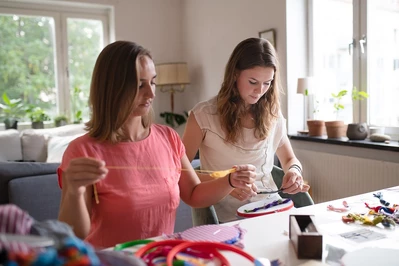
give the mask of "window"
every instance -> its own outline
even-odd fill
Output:
[[[387,133],[395,134],[399,127],[399,108],[397,108],[397,100],[399,96],[399,0],[312,0],[310,4],[310,28],[311,64],[310,69],[318,84],[314,92],[316,98],[319,103],[319,112],[324,120],[343,120],[347,123],[358,122],[366,122],[371,125],[384,126]],[[347,95],[342,98],[340,103],[345,107],[334,113],[335,98],[330,94],[337,93],[342,90],[347,90]],[[368,99],[361,101],[352,101],[352,88],[369,93]]]
[[[69,116],[72,123],[80,118],[87,119],[89,114],[88,105],[88,98],[92,71],[97,57],[102,48],[109,43],[109,9],[94,7],[87,8],[83,7],[76,8],[68,6],[42,6],[38,4],[30,5],[26,3],[1,3],[0,8],[0,67],[0,96],[6,93],[11,99],[22,99],[25,106],[34,105],[42,108],[52,119],[58,114],[63,114]],[[26,116],[25,121],[29,120]]]

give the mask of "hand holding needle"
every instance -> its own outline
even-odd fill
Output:
[[[262,191],[258,191],[257,194],[272,194],[276,193],[283,192],[283,189],[277,189],[279,190],[271,191],[265,191],[267,190]]]

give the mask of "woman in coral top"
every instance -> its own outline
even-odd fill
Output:
[[[88,133],[72,141],[65,152],[59,170],[59,181],[62,191],[59,219],[72,226],[76,235],[97,247],[110,247],[122,242],[173,233],[176,211],[180,198],[192,207],[205,207],[216,203],[231,192],[234,187],[245,188],[254,182],[256,168],[252,165],[238,165],[236,174],[202,183],[187,158],[185,148],[176,132],[167,126],[152,124],[152,103],[155,96],[156,74],[155,68],[151,55],[147,50],[133,42],[117,41],[104,48],[97,59],[92,78],[90,96],[91,118],[87,125]]]

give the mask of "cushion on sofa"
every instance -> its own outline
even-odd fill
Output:
[[[21,145],[20,134],[17,130],[13,129],[9,129],[4,131],[0,131],[0,161],[16,161],[21,160],[23,159],[21,149]]]
[[[82,135],[83,134],[76,134],[78,135],[66,136],[50,136],[47,143],[47,157],[46,162],[61,162],[62,160],[63,155],[70,142],[76,138]]]
[[[86,132],[84,129],[84,124],[73,124],[69,125],[63,126],[62,127],[42,129],[31,129],[23,130],[21,134],[22,155],[24,161],[28,161],[45,162],[47,158],[47,143],[50,136],[69,136],[73,135],[82,134]]]

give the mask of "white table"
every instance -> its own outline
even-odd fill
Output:
[[[243,238],[244,250],[255,258],[266,258],[270,260],[278,259],[283,262],[283,266],[288,266],[299,265],[309,263],[309,260],[298,260],[296,254],[295,250],[290,241],[288,236],[289,228],[289,214],[297,214],[314,215],[318,231],[323,233],[323,240],[324,244],[323,253],[324,258],[326,254],[326,246],[329,245],[343,249],[348,252],[367,247],[374,247],[395,248],[399,251],[399,226],[392,230],[383,228],[381,224],[377,227],[373,226],[366,226],[358,224],[346,224],[342,222],[342,217],[348,213],[366,213],[367,210],[364,204],[366,202],[372,207],[381,205],[378,199],[372,194],[381,191],[385,200],[391,203],[399,204],[399,186],[372,192],[310,206],[257,217],[244,219],[236,222],[227,223],[222,225],[229,226],[239,224],[239,226],[247,231]],[[339,234],[354,231],[359,229],[367,229],[386,235],[385,239],[358,244],[339,236]],[[249,266],[254,264],[236,254],[229,252],[222,252],[229,260],[233,266]],[[342,207],[343,200],[347,201],[351,208],[347,213],[340,213],[327,210],[327,206],[331,204],[336,207]],[[162,237],[156,237],[153,239],[162,239]],[[398,256],[398,266],[399,264],[399,254]],[[319,263],[325,262],[325,259]],[[366,266],[367,263],[361,265]]]
[[[373,206],[377,206],[381,205],[376,197],[372,194],[376,192],[371,192],[355,196],[323,203],[297,209],[292,209],[288,211],[241,220],[237,222],[226,223],[225,225],[231,225],[238,224],[247,231],[244,237],[244,250],[256,258],[263,257],[271,260],[275,259],[279,259],[286,265],[299,265],[308,261],[306,260],[298,260],[294,248],[290,242],[288,234],[289,230],[289,214],[298,214],[315,215],[317,229],[323,233],[323,237],[324,247],[327,244],[344,249],[348,252],[365,247],[386,247],[399,249],[399,227],[392,230],[382,228],[384,227],[367,226],[356,224],[346,224],[342,222],[342,216],[348,213],[360,212],[365,213],[367,209],[364,204],[366,202]],[[357,244],[338,235],[339,234],[365,228],[387,235],[387,238],[375,241],[371,241],[361,244]],[[383,198],[389,202],[399,204],[399,185],[398,187],[390,188],[378,191],[383,192]],[[346,200],[351,207],[350,211],[346,213],[340,213],[327,210],[327,205],[331,204],[337,207],[343,207],[342,200]],[[236,262],[237,258],[231,258],[235,265],[250,265],[245,260]],[[323,256],[325,256],[325,251],[323,248]],[[225,255],[230,256],[227,252]]]

